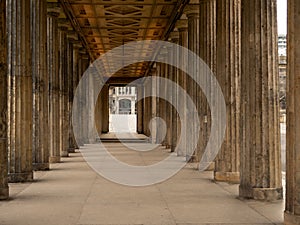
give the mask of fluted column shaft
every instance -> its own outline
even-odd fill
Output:
[[[216,0],[199,0],[199,27],[199,55],[201,59],[205,62],[215,75],[216,69]],[[211,127],[211,113],[206,98],[198,86],[197,89],[197,107],[199,114],[200,118],[200,135],[197,148],[197,152],[198,160],[200,160],[207,144],[209,138]],[[206,85],[210,91],[211,96],[213,95],[213,91],[211,88],[212,85],[211,80],[207,80]],[[212,164],[207,170],[212,170],[215,164]],[[199,79],[203,78],[201,76]]]
[[[50,130],[49,135],[50,143],[50,154],[49,163],[55,163],[60,162],[60,131],[59,133],[60,127],[60,106],[59,102],[60,98],[59,87],[60,86],[59,73],[58,40],[58,31],[57,18],[59,15],[59,9],[52,8],[48,8],[47,23],[47,59],[49,82],[49,124]]]
[[[171,152],[175,152],[176,146],[177,146],[178,136],[178,126],[180,122],[177,112],[175,107],[171,107],[172,121],[171,140]],[[177,102],[178,98],[178,93],[177,86],[175,85],[179,85],[179,72],[177,68],[172,66],[171,67],[171,80],[175,83],[173,84],[171,92],[173,105]],[[179,43],[179,32],[175,31],[171,33],[170,38],[172,43],[177,44]],[[174,65],[178,65],[179,59],[179,52],[177,48],[173,51],[173,55],[172,60],[174,64]]]
[[[159,77],[161,77],[161,69],[162,63],[158,63],[160,62],[156,63],[156,76],[158,77],[156,85],[156,96],[160,96],[160,92],[162,91],[160,86]],[[156,117],[163,119],[162,118],[162,99],[160,98],[156,98]],[[162,129],[160,125],[158,123],[156,128],[156,143],[158,144],[162,143],[163,138],[162,135]],[[156,121],[158,122],[160,121]]]
[[[82,136],[81,134],[82,140],[82,144],[88,143],[89,142],[88,137],[88,123],[86,122],[87,120],[83,117],[80,118],[80,119],[82,126]],[[83,111],[83,115],[88,115],[88,104],[87,97],[85,97],[80,100],[82,100],[81,105]],[[82,75],[86,72],[89,67],[89,58],[86,54],[85,57],[83,59],[82,63],[83,68]],[[86,94],[88,91],[89,90],[81,89],[83,97],[84,96],[86,96]]]
[[[214,179],[218,181],[225,181],[239,183],[239,165],[240,161],[239,132],[240,106],[240,25],[240,0],[217,0],[216,4],[217,8],[217,66],[216,77],[222,89],[226,104],[227,120],[227,127],[224,142],[215,162]]]
[[[8,57],[7,64],[10,65],[8,68],[8,147],[9,165],[8,170],[10,182],[19,182],[32,181],[33,179],[32,164],[32,109],[33,105],[32,84],[31,62],[30,39],[30,1],[24,0],[17,1],[13,0],[7,0],[7,24],[7,35]]]
[[[188,22],[186,19],[182,19],[177,22],[176,26],[178,29],[179,35],[178,44],[183,47],[188,48]],[[181,121],[180,120],[185,120],[186,122],[186,118],[180,118],[178,122],[178,126],[177,128],[178,132],[183,140],[182,139],[183,145],[181,146],[186,146],[187,144],[187,139],[186,134],[187,124],[183,124],[183,127],[179,126],[179,125]],[[178,85],[185,90],[188,90],[187,85],[187,76],[182,70],[178,70]],[[182,67],[187,67],[186,63],[187,61],[186,55],[180,52],[178,52],[179,57],[178,62],[181,66]],[[185,111],[187,107],[186,102],[186,96],[184,95],[180,95],[182,96],[178,96],[178,100],[179,104],[177,105],[183,105]],[[185,148],[182,148],[178,149],[177,154],[179,156],[186,156],[186,150]],[[185,117],[186,113],[184,110],[184,115]]]
[[[241,169],[240,174],[241,178],[240,191],[239,195],[242,197],[264,200],[282,199],[280,151],[279,107],[278,86],[278,62],[277,39],[277,7],[276,0],[242,0],[241,10],[242,20],[242,31],[241,35],[242,47],[242,61],[241,84],[242,93],[241,98],[241,127],[242,131],[241,156]]]
[[[151,119],[158,117],[157,108],[157,97],[156,99],[157,94],[157,90],[158,86],[157,87],[157,82],[156,80],[152,80],[151,87],[151,92],[152,96],[151,101]],[[151,140],[153,144],[157,143],[157,129],[158,129],[157,125],[156,120],[153,120],[151,124]],[[155,64],[155,66],[152,68],[151,73],[152,76],[155,77],[157,76],[157,70],[156,66],[158,64]]]
[[[186,11],[185,12],[188,18],[188,48],[193,52],[199,56],[199,4],[191,4],[187,6]],[[199,128],[192,124],[186,128],[191,129],[192,137],[187,137],[188,141],[186,142],[188,151],[186,151],[193,154],[187,156],[188,160],[193,161],[199,161],[199,157],[197,153],[197,148],[196,151],[192,151],[191,147],[191,143],[198,139],[202,141],[203,137],[202,136],[196,137],[194,131]],[[193,101],[196,107],[198,106],[197,99],[197,89],[198,91],[197,85],[191,77],[187,77],[187,85],[188,87],[187,92]],[[190,120],[192,122],[194,118],[198,116],[198,112],[190,111],[190,109],[187,109],[188,124]],[[198,72],[197,63],[193,61],[191,71],[195,74]],[[202,124],[199,125],[202,127]],[[191,60],[193,59],[189,59],[189,61]],[[203,109],[200,110],[203,111]]]
[[[85,51],[81,49],[80,53],[79,51],[78,69],[78,80],[79,82],[84,73],[87,69],[89,65],[88,62],[88,56],[87,56]],[[78,124],[81,124],[82,129],[79,130],[80,134],[79,137],[80,137],[77,144],[80,146],[83,146],[84,144],[84,137],[87,133],[86,126],[85,126],[83,117],[81,116],[77,118]],[[79,108],[83,111],[85,106],[84,99],[81,98],[79,104]],[[85,90],[79,89],[80,96],[83,96]],[[85,131],[86,133],[84,133]]]
[[[33,93],[33,163],[34,170],[45,170],[49,169],[49,137],[48,104],[49,97],[48,84],[47,59],[47,6],[45,0],[31,0],[31,20],[32,60]]]
[[[68,87],[68,100],[69,98],[68,107],[68,117],[69,115],[68,123],[69,121],[68,128],[68,133],[69,141],[68,152],[70,153],[74,153],[76,148],[76,143],[74,138],[72,120],[73,101],[74,95],[74,85],[75,83],[74,78],[75,80],[74,71],[76,74],[76,70],[74,70],[74,53],[73,44],[74,40],[73,33],[72,31],[66,36],[68,37],[67,50],[67,67]]]
[[[7,173],[8,166],[7,149],[7,93],[7,51],[6,28],[6,0],[1,0],[0,3],[0,96],[1,100],[0,105],[0,128],[1,126],[0,133],[0,200],[4,200],[9,197],[8,178]]]
[[[300,106],[297,102],[300,95],[300,67],[299,69],[300,61],[300,51],[299,47],[300,39],[300,5],[298,1],[294,0],[288,0],[288,7],[289,15],[288,20],[288,63],[287,86],[287,144],[286,148],[287,152],[286,173],[286,196],[285,219],[285,225],[293,225],[300,224],[300,161],[299,163],[300,155],[300,148],[299,144],[300,132]]]
[[[79,82],[79,50],[81,46],[81,45],[78,40],[77,42],[73,43],[72,44],[73,53],[72,56],[72,81],[69,82],[72,82],[72,94],[71,92],[72,98],[71,103],[73,107],[73,99],[75,95],[76,90]],[[79,149],[78,143],[76,142],[73,130],[72,113],[71,114],[70,117],[70,149],[69,147],[70,152],[72,152],[76,149]],[[74,110],[73,109],[72,107],[71,112]]]
[[[67,44],[68,46],[66,35],[67,27],[60,24],[59,25],[58,35],[59,37],[59,88],[60,96],[59,94],[60,114],[59,112],[60,118],[60,126],[59,130],[60,142],[60,153],[62,157],[68,157],[69,139],[69,129],[68,131],[69,123],[69,110],[68,103],[69,105],[68,91],[68,87],[67,64],[66,65],[67,58]]]

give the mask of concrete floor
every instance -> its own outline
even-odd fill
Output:
[[[35,183],[10,184],[11,200],[0,203],[0,224],[19,225],[40,225],[44,224],[67,225],[81,224],[86,225],[146,224],[165,225],[235,224],[251,225],[258,224],[282,224],[283,218],[283,201],[268,203],[253,201],[246,201],[237,199],[238,185],[212,182],[212,172],[199,173],[194,169],[195,165],[189,164],[175,176],[162,183],[146,187],[129,187],[113,183],[105,179],[92,170],[84,160],[80,153],[74,153],[68,158],[64,158],[63,163],[51,165],[51,172],[35,172]],[[168,152],[161,147],[152,152],[142,152],[126,151],[122,143],[106,143],[107,148],[118,158],[124,158],[127,162],[131,161],[146,165],[166,156]]]

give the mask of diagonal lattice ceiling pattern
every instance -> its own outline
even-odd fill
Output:
[[[161,40],[165,38],[165,33],[172,23],[172,15],[178,11],[179,3],[181,1],[173,0],[67,0],[69,8],[76,19],[91,51],[94,57],[97,58],[101,55],[114,48],[132,41],[147,40]],[[138,64],[127,66],[114,75],[117,77],[139,77],[144,76],[147,69],[147,63],[138,63]],[[145,46],[145,51],[138,54],[148,54],[152,51],[150,46]],[[123,56],[121,60],[125,60]]]

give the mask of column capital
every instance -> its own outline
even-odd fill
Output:
[[[76,44],[78,40],[78,36],[76,32],[72,30],[68,31],[67,32],[67,39],[73,43],[75,43]]]
[[[67,31],[65,30],[72,30],[73,28],[70,23],[67,19],[59,18],[58,21],[58,25],[59,29]]]
[[[80,51],[80,48],[82,48],[82,44],[81,41],[77,40],[76,40],[72,42],[73,44],[73,49]]]
[[[179,32],[183,31],[187,31],[188,29],[188,20],[186,19],[181,19],[177,21],[175,25],[176,29],[177,28]]]
[[[61,8],[58,6],[54,6],[53,4],[49,5],[51,4],[47,4],[47,15],[52,17],[56,17],[55,18],[59,17],[59,16],[61,12]]]
[[[171,32],[169,37],[171,41],[171,42],[176,43],[178,43],[179,39],[179,32],[178,31],[175,31]]]
[[[188,18],[199,17],[200,12],[199,9],[199,4],[190,4],[186,6],[184,10],[184,13]]]

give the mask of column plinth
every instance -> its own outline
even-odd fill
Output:
[[[20,172],[21,173],[9,173],[8,182],[13,183],[25,182],[29,182],[33,181],[33,173],[31,172],[24,173]]]
[[[294,215],[293,213],[285,212],[284,215],[284,224],[287,225],[299,225],[300,223],[300,215]]]

